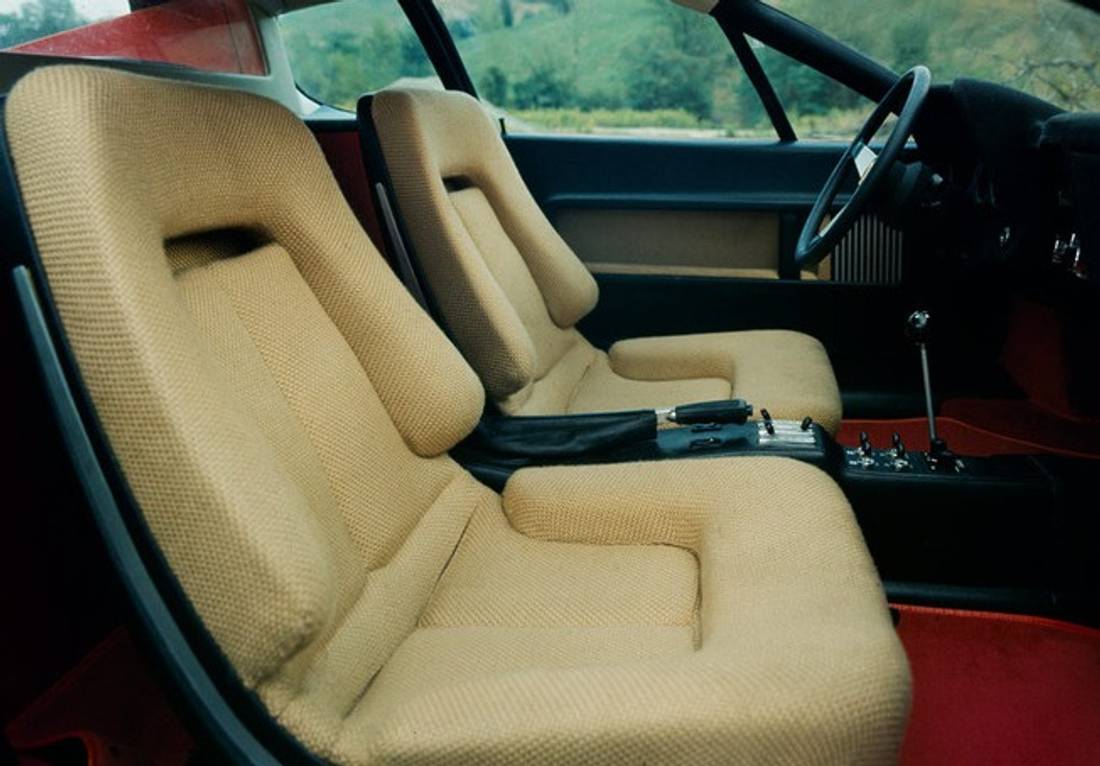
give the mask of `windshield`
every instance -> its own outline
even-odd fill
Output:
[[[1100,111],[1100,14],[1064,0],[774,0],[771,4],[900,72],[917,64],[928,64],[937,82],[947,82],[958,77],[975,77],[1019,89],[1071,110]]]

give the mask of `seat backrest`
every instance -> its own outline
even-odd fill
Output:
[[[12,89],[4,116],[17,179],[52,297],[102,428],[153,535],[200,617],[241,678],[302,741],[323,755],[375,673],[410,633],[477,504],[495,500],[444,453],[474,428],[483,408],[483,392],[472,369],[397,281],[348,208],[311,134],[297,118],[273,102],[239,92],[175,83],[90,67],[50,67],[35,70]]]
[[[444,321],[465,356],[478,373],[491,397],[507,411],[519,412],[537,384],[574,349],[587,345],[573,326],[596,305],[598,294],[595,280],[542,213],[522,179],[500,135],[499,127],[476,100],[464,93],[392,88],[373,95],[370,108],[375,130],[417,261]]]

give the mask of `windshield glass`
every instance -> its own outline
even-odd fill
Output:
[[[1071,110],[1100,111],[1100,14],[1064,0],[774,0],[771,4],[900,72],[916,64],[927,64],[937,82],[947,82],[958,77],[975,77],[1017,88]]]

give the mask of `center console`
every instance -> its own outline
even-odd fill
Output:
[[[505,453],[475,440],[468,440],[454,449],[451,454],[484,483],[500,491],[512,473],[521,468],[541,465],[582,464],[598,464],[695,458],[760,456],[789,457],[813,464],[830,473],[835,473],[840,448],[817,424],[807,419],[800,422],[769,419],[742,423],[702,423],[655,430],[652,438],[637,440],[620,446],[561,458],[549,459]]]
[[[1037,455],[958,456],[938,436],[932,400],[927,351],[928,315],[910,318],[910,337],[919,348],[929,420],[929,443],[911,448],[895,435],[889,444],[873,444],[864,433],[858,446],[842,446],[812,420],[775,420],[763,409],[756,420],[722,423],[681,421],[673,428],[657,428],[655,413],[649,410],[644,437],[612,443],[606,448],[547,457],[511,454],[495,449],[493,441],[468,440],[451,453],[484,483],[501,490],[513,472],[527,466],[760,456],[784,457],[810,463],[830,474],[847,495],[891,598],[920,601],[913,593],[937,592],[931,603],[962,603],[942,591],[979,593],[967,606],[1019,610],[1100,621],[1100,606],[1088,598],[1080,608],[1073,605],[1075,584],[1100,574],[1094,551],[1100,531],[1100,514],[1085,512],[1077,497],[1090,486],[1093,471],[1081,461]],[[902,598],[897,588],[910,588]]]

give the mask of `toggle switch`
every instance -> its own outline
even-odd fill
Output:
[[[774,436],[776,432],[772,418],[769,412],[766,408],[762,408],[760,411],[761,416],[763,419],[765,430],[769,435]]]

